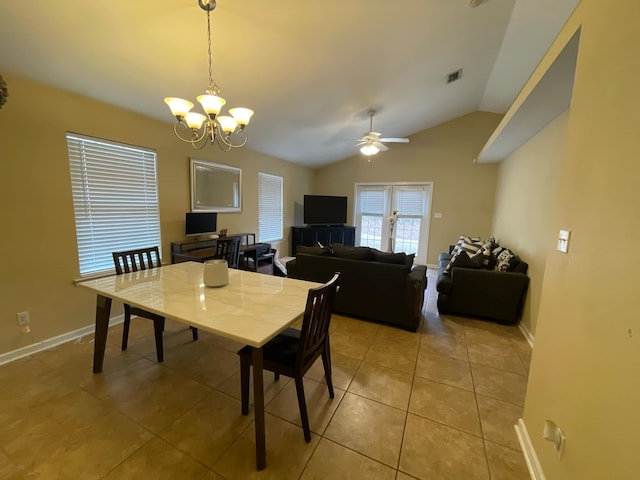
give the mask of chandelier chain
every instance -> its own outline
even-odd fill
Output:
[[[211,31],[210,12],[211,11],[207,10],[207,23],[208,45],[208,67],[209,81],[209,85],[208,89],[210,93],[215,95],[219,94],[218,89],[213,80],[212,57],[212,48]]]

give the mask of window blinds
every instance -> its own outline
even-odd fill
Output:
[[[283,225],[283,177],[263,173],[259,173],[259,228],[258,232],[259,242],[270,242],[282,239]]]
[[[67,139],[80,271],[81,276],[114,269],[111,252],[161,245],[156,164],[156,152],[151,150],[69,133]]]
[[[377,190],[371,189],[361,189],[359,192],[359,209],[362,215],[385,215],[385,189],[382,188]]]
[[[396,203],[400,216],[407,217],[421,217],[424,215],[425,201],[425,189],[421,187],[400,187],[396,192]]]

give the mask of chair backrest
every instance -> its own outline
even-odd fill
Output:
[[[117,275],[119,275],[136,271],[149,269],[161,266],[161,261],[158,246],[133,250],[114,252],[112,254]]]
[[[300,337],[299,350],[297,354],[297,358],[298,366],[302,366],[306,363],[315,360],[326,342],[333,306],[334,297],[338,289],[338,280],[341,273],[336,273],[328,282],[321,286],[309,290],[307,300]]]
[[[228,267],[236,269],[238,268],[240,248],[240,237],[232,237],[228,238],[221,238],[217,240],[216,245],[215,259],[227,259]]]

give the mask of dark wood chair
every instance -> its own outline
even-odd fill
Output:
[[[239,265],[240,245],[240,237],[231,237],[227,238],[219,238],[216,243],[215,259],[227,259],[228,267],[231,268],[237,269]]]
[[[117,275],[160,267],[161,261],[158,246],[147,248],[117,252],[113,252],[112,254]],[[157,362],[162,362],[164,357],[163,352],[163,334],[165,321],[164,317],[148,311],[124,303],[124,323],[122,343],[122,351],[126,350],[128,343],[128,338],[131,316],[133,315],[149,319],[153,321],[157,356]],[[198,332],[196,328],[190,326],[194,342],[198,338]]]
[[[334,394],[331,375],[331,367],[329,337],[328,331],[332,312],[333,301],[338,288],[337,284],[340,273],[336,273],[330,281],[323,285],[309,290],[308,296],[301,329],[288,328],[266,344],[263,348],[263,369],[274,372],[277,381],[280,374],[295,379],[300,414],[305,440],[310,443],[311,437],[303,385],[303,377],[319,356],[322,356],[326,381],[330,398],[334,398]],[[241,363],[241,406],[243,415],[247,415],[249,411],[249,381],[250,367],[252,363],[252,348],[246,345],[239,352]]]

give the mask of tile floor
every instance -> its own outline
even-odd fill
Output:
[[[156,364],[151,321],[133,320],[128,351],[120,351],[121,326],[110,328],[104,373],[91,374],[93,344],[90,336],[0,367],[0,479],[218,479],[377,479],[516,480],[529,478],[513,426],[522,413],[531,349],[517,328],[466,318],[438,315],[435,303],[435,270],[430,272],[422,325],[417,334],[337,315],[332,320],[331,335],[335,398],[328,397],[320,361],[307,375],[305,384],[313,441],[304,443],[293,382],[283,377],[274,383],[272,374],[265,373],[267,448],[267,469],[255,472],[252,414],[244,418],[240,413],[238,344],[201,332],[198,342],[192,342],[188,327],[167,321],[164,364]]]

